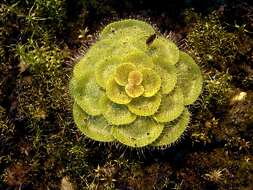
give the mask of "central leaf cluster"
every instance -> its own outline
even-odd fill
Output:
[[[116,69],[115,76],[114,74],[113,80],[110,80],[110,81],[107,85],[106,89],[108,96],[110,100],[116,103],[123,104],[125,103],[123,99],[117,98],[117,96],[122,97],[119,95],[120,93],[122,95],[124,92],[119,90],[118,94],[112,93],[116,91],[115,90],[114,88],[120,89],[123,85],[125,92],[125,96],[129,96],[129,102],[126,103],[128,103],[133,99],[131,98],[136,98],[141,96],[146,97],[150,97],[154,95],[159,91],[161,84],[161,79],[158,73],[157,73],[151,69],[147,68],[143,68],[139,69],[132,63],[124,63],[119,65]],[[117,85],[114,85],[116,81]]]

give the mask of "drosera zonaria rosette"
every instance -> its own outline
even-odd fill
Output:
[[[177,141],[186,129],[190,119],[190,114],[186,106],[195,102],[200,94],[202,87],[202,77],[200,69],[191,56],[181,50],[170,40],[158,34],[151,25],[143,21],[131,19],[127,19],[108,24],[101,32],[98,41],[93,45],[89,49],[86,53],[75,66],[70,84],[70,91],[74,100],[73,111],[74,120],[78,128],[88,137],[94,140],[102,142],[114,142],[121,143],[130,147],[161,147],[168,146]]]

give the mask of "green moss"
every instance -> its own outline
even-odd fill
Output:
[[[19,89],[17,89],[18,97],[18,115],[26,115],[27,118],[42,120],[46,118],[53,110],[64,109],[63,105],[67,105],[68,94],[66,86],[67,76],[67,68],[62,67],[64,59],[68,57],[67,51],[62,51],[58,48],[53,46],[46,46],[38,47],[38,45],[32,44],[25,45],[21,45],[17,47],[17,53],[20,57],[20,67],[24,66],[31,75],[20,75],[19,80],[18,78]],[[59,97],[57,98],[54,101],[54,97]]]
[[[15,128],[13,124],[10,120],[7,114],[5,109],[4,108],[0,106],[0,141],[1,145],[7,144],[11,142],[13,139],[15,131]],[[0,150],[1,155],[0,158],[0,163],[5,161],[5,155],[6,157],[7,159],[8,155],[6,155],[5,154],[1,148]]]
[[[232,76],[227,73],[223,73],[217,72],[218,73],[213,76],[212,76],[209,78],[207,78],[203,96],[205,102],[204,103],[205,105],[209,105],[214,102],[215,102],[216,105],[224,105],[228,103],[228,101],[232,88],[231,82]]]
[[[12,116],[12,120],[15,121],[14,131],[12,135],[5,132],[0,135],[6,134],[9,137],[1,139],[1,144],[9,144],[10,148],[12,163],[16,159],[20,159],[29,164],[28,172],[31,177],[27,178],[23,185],[27,185],[33,181],[34,188],[43,188],[59,182],[63,175],[79,176],[87,172],[86,162],[84,160],[86,155],[83,143],[79,144],[78,142],[74,143],[71,141],[78,135],[77,131],[73,129],[73,120],[71,116],[71,110],[70,106],[71,102],[68,91],[68,87],[69,75],[72,70],[63,64],[68,58],[68,50],[62,50],[53,44],[41,46],[33,43],[23,45],[19,45],[16,52],[20,59],[20,72],[16,81],[17,87],[11,92],[16,94],[16,98],[12,104],[12,113],[15,113],[15,117]],[[8,161],[3,161],[9,157],[5,151],[2,155],[3,162],[8,169]],[[36,179],[37,175],[43,174],[43,184]],[[53,171],[60,171],[57,175],[52,175]],[[16,144],[11,144],[8,139],[12,139]],[[75,147],[81,149],[78,153]],[[7,130],[11,130],[10,125]]]
[[[238,49],[238,37],[236,34],[226,31],[225,27],[221,23],[218,16],[215,13],[203,18],[195,13],[191,12],[188,12],[186,18],[186,22],[194,18],[195,22],[194,26],[187,36],[187,43],[192,50],[197,59],[203,66],[210,67],[215,67],[219,69],[226,70],[226,68],[232,64],[236,57]]]

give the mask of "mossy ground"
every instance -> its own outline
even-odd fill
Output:
[[[4,0],[0,6],[0,142],[0,189],[147,189],[253,189],[253,167],[253,91],[253,35],[252,14],[253,6],[245,1],[210,1],[210,5],[203,4],[198,1],[173,1],[165,4],[161,1],[149,3],[142,1],[102,1],[36,0],[28,1]],[[84,45],[89,46],[98,29],[110,20],[132,16],[151,19],[164,34],[172,30],[182,47],[188,50],[201,67],[205,81],[203,92],[198,101],[190,107],[192,118],[188,131],[180,142],[165,150],[151,150],[135,151],[112,145],[99,144],[84,138],[73,122],[71,110],[72,102],[68,92],[68,84],[73,68],[72,58],[77,55]]]

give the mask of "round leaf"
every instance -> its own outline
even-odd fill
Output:
[[[133,99],[127,95],[125,91],[125,88],[117,84],[115,80],[112,78],[107,82],[106,89],[106,94],[109,99],[115,103],[122,104],[127,104]]]
[[[128,83],[134,85],[139,85],[141,84],[143,80],[143,76],[142,73],[136,70],[132,71],[131,71],[128,76]]]
[[[140,96],[144,93],[144,87],[141,85],[136,85],[128,84],[125,86],[125,90],[127,94],[127,95],[133,98],[136,98]]]
[[[128,83],[128,76],[130,72],[136,70],[136,66],[134,64],[130,63],[124,63],[120,65],[116,68],[115,76],[115,80],[119,85],[124,86]]]
[[[93,117],[89,116],[75,103],[73,107],[73,116],[74,120],[77,125],[77,126],[85,135],[94,140],[99,141],[105,142],[109,142],[114,140],[114,138],[111,134],[111,130],[112,126],[108,124],[104,118],[100,116],[97,116]]]
[[[184,100],[183,95],[181,89],[176,88],[173,92],[167,95],[163,95],[162,98],[161,104],[158,111],[154,114],[153,118],[158,122],[167,122],[172,121],[178,117],[180,116],[184,109]]]
[[[161,90],[162,94],[167,94],[171,92],[174,89],[177,82],[177,74],[176,67],[173,65],[165,64],[161,64],[159,65],[155,65],[155,69],[158,74],[159,72],[159,74],[161,78]]]
[[[96,106],[94,106],[99,100],[104,93],[97,84],[93,72],[86,72],[82,77],[78,78],[73,78],[71,82],[72,84],[71,93],[73,96],[77,104],[86,112],[90,115],[94,115],[93,116],[101,114],[101,110]]]
[[[172,122],[166,126],[164,128],[162,132],[160,137],[154,142],[150,145],[155,146],[168,146],[177,141],[186,129],[190,119],[190,114],[186,108],[185,109],[182,114],[177,121],[173,122]]]
[[[95,74],[97,83],[103,88],[105,89],[106,87],[106,83],[109,77],[110,78],[113,74],[114,76],[115,71],[117,67],[121,62],[121,61],[120,57],[116,56],[112,56],[114,57],[107,57],[99,62],[96,66],[95,69]]]
[[[120,30],[124,30],[127,32],[131,31],[131,28],[136,28],[141,29],[141,30],[146,32],[147,33],[153,33],[155,32],[152,26],[145,22],[139,20],[129,19],[124,19],[126,20],[122,20],[115,22],[114,22],[106,26],[102,31],[100,35],[101,39],[108,37],[115,34],[116,33]]]
[[[160,36],[158,38],[154,40],[152,44],[149,46],[148,50],[148,54],[151,55],[155,64],[161,63],[164,64],[171,64],[173,65],[177,63],[179,59],[179,50],[177,46],[171,41],[167,39]]]
[[[184,104],[187,105],[191,104],[196,101],[201,92],[202,88],[203,79],[202,78],[201,72],[198,66],[195,62],[188,54],[181,51],[180,54],[180,59],[176,66],[177,68],[177,75],[178,81],[177,85],[182,89],[184,97]]]
[[[153,62],[151,58],[152,57],[150,57],[142,51],[138,50],[134,51],[129,51],[129,53],[122,59],[126,62],[130,62],[134,64],[137,68],[153,68],[154,66]]]
[[[92,46],[90,48],[85,54],[85,56],[80,59],[77,63],[74,68],[73,75],[75,77],[79,77],[83,76],[88,70],[90,72],[95,70],[95,65],[109,55],[111,55],[113,50],[112,43],[112,41],[110,40],[101,40],[99,41],[98,41]],[[98,55],[100,56],[97,56]]]
[[[143,96],[146,97],[150,97],[156,94],[159,90],[161,86],[161,79],[159,75],[154,71],[152,69],[148,69],[146,68],[141,70],[143,76],[143,80],[142,84],[144,88],[144,92]]]
[[[144,117],[139,117],[132,123],[128,125],[118,126],[113,126],[112,130],[112,134],[117,140],[126,145],[132,147],[142,147],[147,145],[151,143],[157,139],[160,135],[164,127],[163,125],[158,123],[154,121],[150,118]]]
[[[158,109],[160,105],[161,101],[161,95],[159,94],[156,95],[151,97],[139,97],[134,99],[127,105],[130,111],[135,114],[141,116],[149,116],[154,114]]]
[[[99,104],[101,108],[103,115],[108,122],[114,125],[120,125],[129,124],[133,122],[136,118],[136,115],[132,114],[128,109],[127,106],[119,104],[116,104],[112,102],[105,96],[101,98]]]

